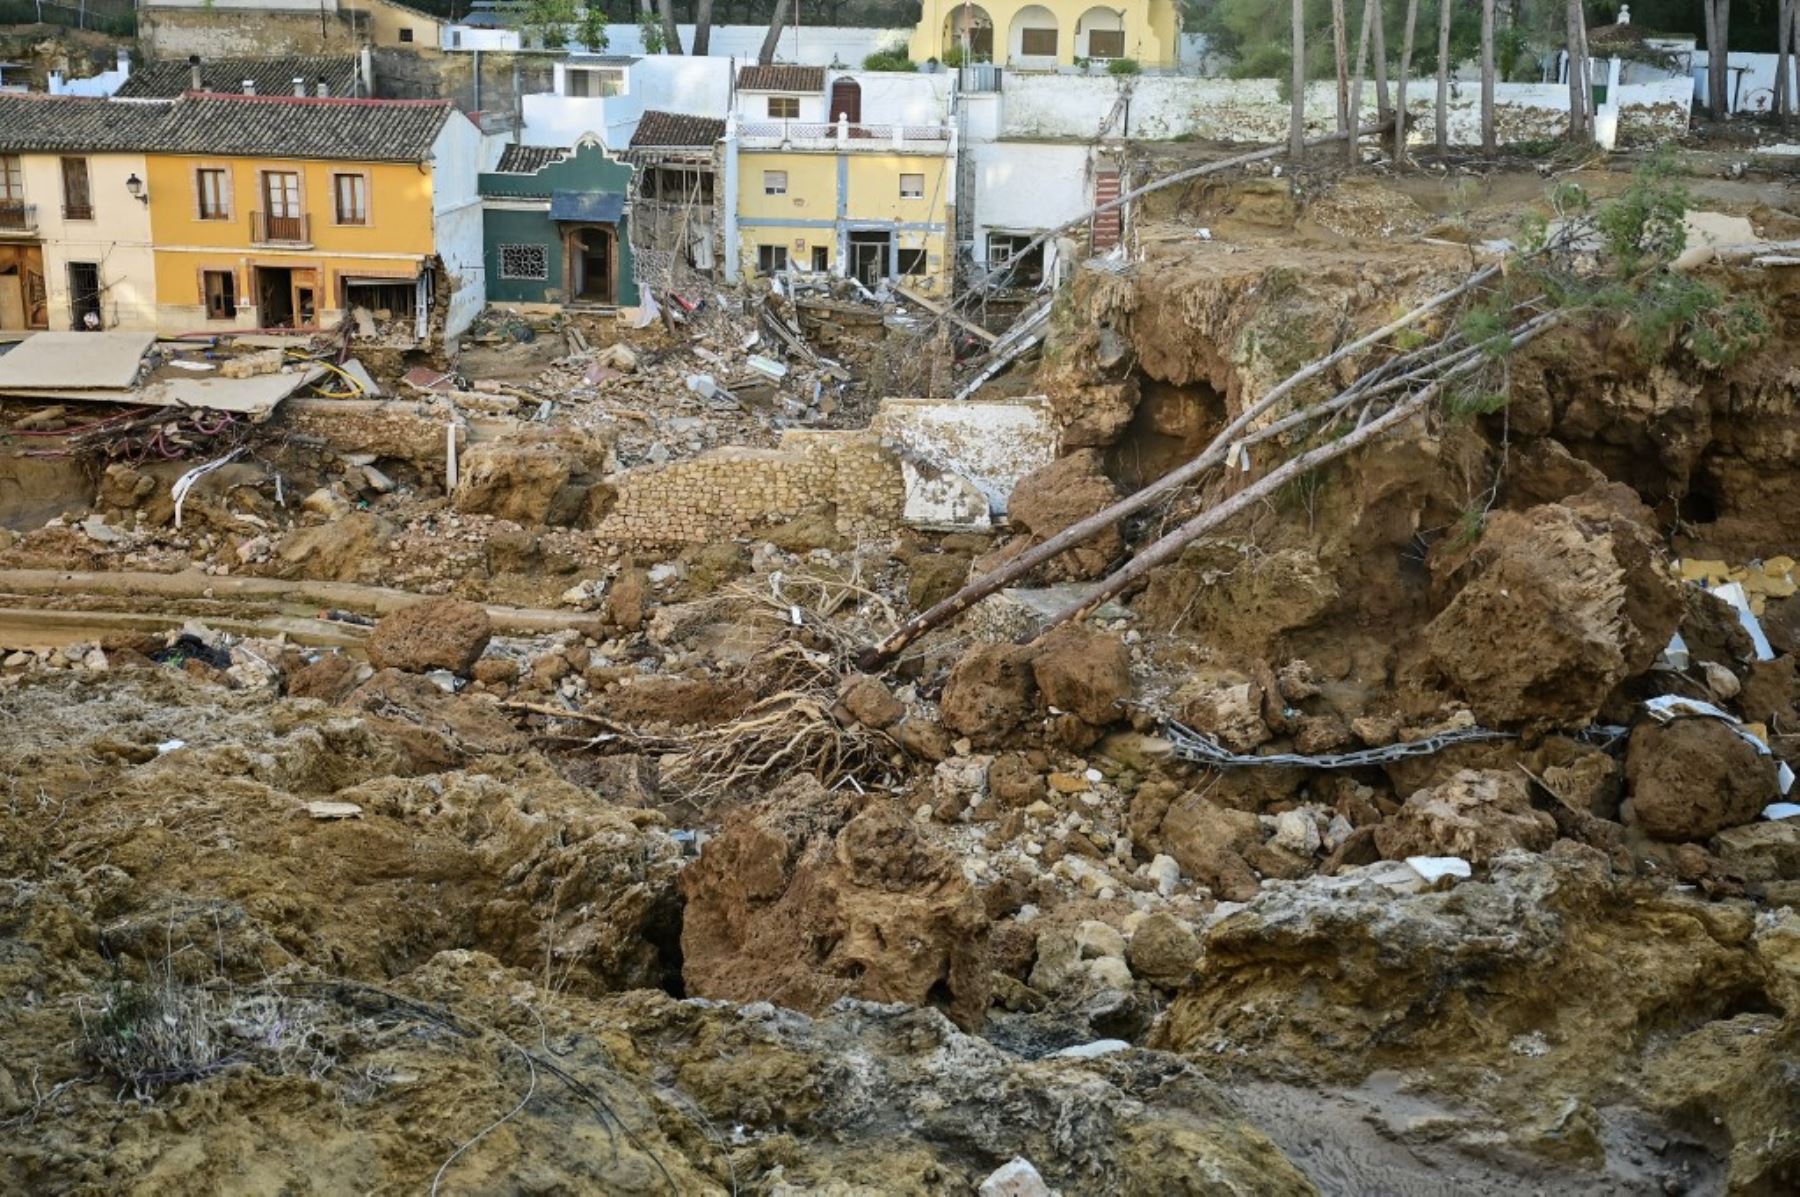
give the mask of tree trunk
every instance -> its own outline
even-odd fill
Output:
[[[1588,110],[1591,103],[1591,91],[1587,79],[1588,69],[1582,53],[1584,22],[1581,0],[1567,0],[1565,16],[1568,84],[1570,99],[1570,115],[1569,136],[1572,141],[1581,142],[1592,137],[1588,119]]]
[[[1394,162],[1397,169],[1404,166],[1406,154],[1407,88],[1412,61],[1418,0],[1407,0],[1404,27],[1402,51],[1396,88],[1394,142]]]
[[[713,0],[695,0],[694,11],[695,31],[691,54],[695,56],[706,56],[709,51],[713,4]]]
[[[1385,123],[1391,115],[1388,86],[1387,53],[1385,41],[1385,16],[1383,0],[1375,0],[1372,49],[1373,57],[1373,77],[1377,93],[1377,109],[1378,123]]]
[[[1791,0],[1780,0],[1778,7],[1776,49],[1776,76],[1773,105],[1775,115],[1785,117],[1789,110],[1789,53],[1791,29]]]
[[[1347,26],[1344,0],[1332,0],[1332,12],[1335,73],[1337,88],[1337,131],[1341,133],[1351,129],[1348,90],[1348,75]]]
[[[675,14],[673,0],[658,0],[658,8],[665,39],[665,53],[680,55],[684,53]]]
[[[772,64],[782,33],[786,26],[791,0],[775,0],[775,6],[771,16],[768,29],[759,51],[757,60],[759,65],[768,65]]]
[[[1481,0],[1481,14],[1480,113],[1482,146],[1484,153],[1493,153],[1496,148],[1495,111],[1495,0]]]
[[[1360,116],[1365,68],[1371,37],[1371,27],[1375,6],[1375,0],[1364,0],[1357,52],[1355,60],[1349,105],[1352,129],[1360,129]],[[1360,147],[1359,138],[1353,134],[1346,140],[1346,163],[1354,168],[1360,161]]]
[[[1449,55],[1451,24],[1451,0],[1438,0],[1439,5],[1435,121],[1435,142],[1437,153],[1441,158],[1448,153],[1448,141]]]
[[[1708,105],[1713,119],[1721,121],[1729,119],[1728,0],[1702,0],[1702,5],[1708,49]]]
[[[1292,0],[1291,33],[1291,106],[1289,148],[1290,155],[1297,163],[1304,155],[1305,90],[1306,81],[1305,56],[1304,0]]]

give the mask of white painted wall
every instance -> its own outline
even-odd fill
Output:
[[[485,284],[482,207],[478,189],[478,172],[485,166],[486,140],[472,122],[460,112],[453,112],[432,147],[432,186],[434,241],[438,254],[454,283],[447,301],[445,336],[455,336],[469,327],[485,305]]]
[[[826,100],[824,92],[810,93],[755,91],[740,90],[737,94],[736,111],[741,122],[763,123],[783,119],[769,115],[769,99],[778,96],[795,96],[799,99],[798,116],[791,119],[804,123],[820,123],[826,120]]]
[[[857,71],[829,72],[826,87],[827,96],[834,79],[847,76],[855,80],[860,87],[862,99],[862,122],[868,124],[936,125],[947,121],[954,76],[949,72],[908,74],[892,72]]]
[[[125,181],[134,174],[141,180],[149,177],[142,154],[87,154],[91,197],[95,220],[73,221],[63,219],[61,166],[59,155],[30,154],[21,163],[26,203],[35,205],[38,231],[43,246],[49,324],[52,331],[72,328],[67,265],[72,261],[98,263],[106,328],[153,329],[156,323],[154,271],[148,204],[130,197]]]
[[[1057,227],[1086,213],[1092,206],[1091,147],[1069,143],[991,142],[983,144],[971,143],[969,158],[974,175],[974,257],[980,264],[986,265],[988,232],[1034,233]]]
[[[151,0],[140,4],[140,8],[209,9],[256,10],[291,12],[295,11],[336,13],[340,7],[336,0],[233,0]]]
[[[638,59],[629,67],[626,93],[615,97],[589,98],[543,94],[522,96],[523,127],[520,139],[527,145],[571,147],[584,135],[598,136],[606,147],[615,151],[625,149],[644,111],[655,110],[723,118],[730,107],[733,62],[719,57],[654,56]]]
[[[446,51],[519,51],[522,47],[522,36],[519,30],[459,25],[448,25],[443,28],[440,48]]]
[[[803,21],[784,31],[775,56],[776,62],[804,65],[858,67],[869,54],[895,47],[905,47],[913,32],[911,28],[813,27]],[[740,63],[755,62],[767,31],[766,26],[716,25],[712,28],[708,56],[735,59]],[[602,47],[586,47],[573,40],[564,48],[622,55],[649,55],[638,24],[611,24],[607,26],[607,44]],[[465,32],[460,46],[453,46],[447,31],[443,41],[446,50],[519,49],[519,33],[515,30],[471,30],[465,26],[452,26]],[[694,25],[679,25],[682,47],[692,48]]]
[[[1132,81],[1129,108],[1107,134],[1152,140],[1189,136],[1204,140],[1273,143],[1286,138],[1290,110],[1276,79],[1200,79],[1177,76],[1144,76]],[[999,136],[1004,139],[1094,139],[1121,94],[1121,79],[1009,74],[1000,100]],[[1497,120],[1502,141],[1555,136],[1566,122],[1568,95],[1566,85],[1501,83],[1496,88]],[[1626,128],[1655,114],[1672,128],[1685,128],[1691,88],[1685,79],[1621,87],[1622,121]],[[1479,88],[1459,84],[1452,89],[1449,116],[1450,138],[1457,145],[1479,144]],[[1327,80],[1308,86],[1306,108],[1309,135],[1324,135],[1335,121],[1335,86]],[[1408,108],[1414,118],[1412,136],[1416,143],[1431,140],[1433,93],[1428,80],[1409,87]],[[1376,105],[1373,87],[1366,87],[1364,119],[1372,118]]]
[[[1776,55],[1738,52],[1728,53],[1728,89],[1734,113],[1772,113],[1776,70]],[[1693,91],[1695,104],[1706,104],[1709,73],[1708,57],[1704,52],[1696,52],[1693,57]],[[1800,80],[1800,73],[1790,66],[1790,96],[1800,95],[1794,88]]]
[[[77,79],[65,79],[63,71],[53,70],[48,73],[47,90],[52,95],[70,95],[92,97],[109,97],[115,94],[128,78],[130,74],[130,56],[128,51],[119,49],[115,68],[89,77]]]

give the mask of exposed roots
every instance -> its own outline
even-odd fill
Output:
[[[831,699],[798,691],[784,691],[760,700],[737,719],[693,734],[685,751],[663,760],[663,777],[699,801],[713,800],[745,786],[757,786],[798,773],[810,774],[829,790],[849,783],[860,789],[890,782],[897,744],[885,734],[854,724],[840,725],[831,712]]]

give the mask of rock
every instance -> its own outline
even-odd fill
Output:
[[[1158,894],[1164,897],[1172,897],[1179,885],[1181,878],[1180,866],[1174,858],[1160,853],[1153,857],[1146,869],[1146,876],[1155,884]]]
[[[1173,743],[1166,738],[1134,731],[1126,731],[1109,734],[1098,745],[1098,753],[1123,768],[1145,773],[1171,760],[1173,756]]]
[[[607,623],[624,631],[635,632],[643,627],[649,584],[647,571],[629,566],[620,570],[607,592],[602,605],[603,616]]]
[[[1761,622],[1765,635],[1776,653],[1784,655],[1800,654],[1800,595],[1767,601]]]
[[[359,664],[353,658],[337,653],[329,653],[293,673],[288,680],[287,692],[290,697],[320,699],[329,703],[338,703],[348,696],[359,682]]]
[[[1188,925],[1167,912],[1155,912],[1140,922],[1130,941],[1127,959],[1133,973],[1165,988],[1178,988],[1187,981],[1201,955],[1201,945],[1198,937]]]
[[[855,673],[840,685],[839,701],[855,720],[867,727],[879,730],[888,729],[901,721],[907,710],[878,678]]]
[[[1533,809],[1525,777],[1516,772],[1460,770],[1444,783],[1417,791],[1408,798],[1396,816],[1375,828],[1375,840],[1382,857],[1392,860],[1413,857],[1458,857],[1483,866],[1504,851],[1516,848],[1542,852],[1556,840],[1556,821],[1547,813]]]
[[[1262,842],[1261,824],[1256,814],[1220,806],[1191,792],[1172,804],[1163,818],[1156,834],[1166,853],[1174,858],[1189,875],[1201,875],[1203,863],[1220,851],[1240,853]]]
[[[1047,791],[1044,777],[1022,753],[998,754],[988,766],[987,783],[989,794],[1003,809],[1021,809],[1043,799]]]
[[[411,605],[380,619],[365,645],[371,663],[378,669],[398,669],[411,672],[427,672],[434,669],[446,669],[465,676],[487,646],[493,630],[486,609],[478,604],[451,598],[435,598]]]
[[[790,520],[761,529],[757,535],[784,551],[800,555],[816,549],[843,551],[851,547],[848,539],[838,528],[836,506],[828,504],[813,507]]]
[[[1760,820],[1724,829],[1712,837],[1709,845],[1724,871],[1750,882],[1800,881],[1800,820]]]
[[[1727,828],[1752,821],[1777,794],[1774,760],[1761,754],[1723,722],[1712,718],[1683,718],[1665,726],[1648,720],[1632,731],[1625,765],[1629,794],[1626,806],[1627,817],[1653,838],[1667,841],[1704,840]]]
[[[1062,625],[1045,638],[1032,663],[1033,675],[1045,703],[1097,727],[1116,722],[1126,715],[1121,703],[1131,695],[1130,656],[1121,638],[1096,632],[1078,625]]]
[[[894,736],[906,752],[922,760],[935,763],[945,759],[952,754],[952,745],[950,736],[938,722],[922,715],[914,714],[902,720]]]
[[[943,1005],[960,1026],[979,1026],[987,1006],[991,982],[985,946],[989,923],[981,901],[953,856],[925,842],[899,804],[826,791],[804,775],[784,785],[757,807],[735,809],[680,879],[687,906],[682,921],[683,975],[690,995],[737,1001],[776,1000],[785,1006],[817,1014],[845,995],[872,1001]]]
[[[1087,975],[1092,988],[1098,991],[1115,990],[1128,990],[1132,987],[1133,977],[1127,962],[1122,956],[1106,956],[1087,961]]]
[[[914,611],[923,611],[955,592],[968,578],[971,558],[967,555],[948,553],[930,553],[914,556],[908,564],[908,599]]]
[[[977,1189],[977,1197],[1052,1197],[1052,1192],[1036,1169],[1022,1157],[1014,1157],[988,1176]]]
[[[367,512],[350,512],[321,525],[297,529],[283,538],[277,552],[283,576],[336,581],[354,581],[377,576],[386,557],[387,546],[394,536],[394,528],[385,521]]]
[[[1785,730],[1800,724],[1800,657],[1790,654],[1766,661],[1751,661],[1744,677],[1738,707],[1745,719]]]
[[[455,510],[467,514],[489,515],[527,525],[545,524],[564,487],[569,484],[576,467],[575,458],[567,447],[552,440],[481,442],[466,448],[460,458],[459,483],[452,497]]]
[[[1077,925],[1074,932],[1078,957],[1086,961],[1107,957],[1124,958],[1127,950],[1127,942],[1124,936],[1109,924],[1096,920],[1086,920]]]
[[[954,734],[965,735],[979,745],[994,743],[1019,730],[1032,708],[1036,693],[1031,649],[1007,644],[984,644],[971,647],[954,665],[940,695],[940,717],[945,728]]]
[[[1190,728],[1213,737],[1226,749],[1239,753],[1247,753],[1271,738],[1272,734],[1262,716],[1262,695],[1258,685],[1245,675],[1231,671],[1213,671],[1198,674],[1175,692],[1171,699],[1180,721]]]
[[[519,662],[515,659],[503,657],[484,657],[474,663],[471,674],[475,680],[491,686],[508,685],[517,680],[520,675],[521,669]]]
[[[1271,842],[1284,849],[1302,856],[1316,855],[1324,843],[1313,808],[1301,808],[1280,813],[1275,819],[1275,831]]]
[[[349,499],[334,489],[325,487],[314,490],[301,500],[301,510],[323,517],[327,520],[339,520],[349,515],[353,509]]]
[[[1433,663],[1470,703],[1479,722],[1491,726],[1541,719],[1573,726],[1592,722],[1615,685],[1647,669],[1680,623],[1686,606],[1680,585],[1666,572],[1658,539],[1643,525],[1594,504],[1579,508],[1554,503],[1521,512],[1495,512],[1465,565],[1473,575],[1423,633]]]
[[[1707,688],[1715,699],[1722,702],[1728,701],[1736,697],[1741,689],[1741,684],[1736,674],[1724,666],[1714,661],[1702,661],[1700,666]]]
[[[1039,542],[1112,504],[1118,497],[1117,488],[1105,472],[1103,454],[1095,449],[1080,449],[1022,477],[1015,486],[1008,503],[1008,517]],[[1102,576],[1124,548],[1120,531],[1113,525],[1083,544],[1063,552],[1039,568],[1046,581],[1086,580]]]

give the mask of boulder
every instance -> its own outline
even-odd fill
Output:
[[[955,592],[968,578],[971,558],[966,554],[931,553],[917,555],[908,562],[908,599],[914,611],[923,611]]]
[[[1192,729],[1210,735],[1231,752],[1246,753],[1272,738],[1272,733],[1263,717],[1263,696],[1260,686],[1245,674],[1229,670],[1215,670],[1198,674],[1176,691],[1171,700],[1180,721]]]
[[[452,498],[455,509],[463,513],[487,515],[529,525],[545,524],[565,486],[569,484],[577,463],[571,451],[562,444],[546,440],[522,442],[508,441],[478,443],[466,449],[460,459],[459,481]]]
[[[288,682],[287,694],[295,698],[317,698],[329,703],[341,702],[358,684],[359,662],[339,653],[328,653],[293,673]]]
[[[1495,512],[1470,554],[1450,573],[1468,577],[1441,613],[1424,629],[1425,644],[1436,667],[1469,702],[1480,722],[1491,725],[1548,720],[1570,725],[1591,723],[1614,686],[1648,668],[1678,626],[1686,609],[1680,586],[1664,568],[1661,550],[1651,530],[1597,500],[1579,507],[1552,503],[1520,513]]]
[[[989,765],[987,771],[987,785],[989,794],[1003,809],[1021,809],[1045,798],[1047,791],[1044,775],[1022,754],[1014,752],[998,754]]]
[[[1705,840],[1721,831],[1753,820],[1777,795],[1776,766],[1772,758],[1762,754],[1722,720],[1690,717],[1665,725],[1645,721],[1632,731],[1626,762],[1628,790],[1627,817],[1655,839],[1670,841]]]
[[[735,809],[680,879],[686,905],[682,926],[683,975],[689,995],[741,1002],[765,1000],[817,1015],[846,995],[871,1001],[940,1005],[960,1026],[978,1027],[988,1004],[991,983],[986,947],[989,920],[958,859],[922,839],[907,811],[890,801],[827,792],[808,776],[787,783],[757,807]]]
[[[485,608],[479,604],[452,598],[436,598],[413,604],[381,619],[365,644],[370,661],[376,668],[420,672],[443,669],[465,676],[485,649],[492,635],[492,624]]]
[[[1383,858],[1397,860],[1412,856],[1456,856],[1478,865],[1486,865],[1503,851],[1517,848],[1532,851],[1546,851],[1557,838],[1555,818],[1532,807],[1526,778],[1516,772],[1460,770],[1445,782],[1413,793],[1393,818],[1375,828],[1375,842]]]
[[[1172,803],[1164,815],[1156,835],[1163,851],[1177,862],[1183,871],[1226,900],[1243,901],[1255,895],[1261,884],[1244,859],[1244,853],[1260,846],[1262,838],[1260,820],[1255,814],[1220,806],[1196,794],[1188,794]]]
[[[608,589],[602,607],[604,617],[607,623],[623,631],[634,632],[643,628],[649,585],[647,572],[634,566],[627,566],[620,570]]]
[[[1113,503],[1118,497],[1117,487],[1104,471],[1104,457],[1099,450],[1089,448],[1071,453],[1022,477],[1015,486],[1008,503],[1008,515],[1013,523],[1029,532],[1035,540],[1042,541]],[[1122,533],[1113,525],[1079,546],[1067,550],[1044,564],[1040,571],[1047,581],[1086,580],[1102,576],[1123,550]]]
[[[1712,850],[1726,872],[1751,882],[1800,881],[1800,820],[1790,818],[1785,820],[1758,820],[1720,831],[1710,841]]]
[[[1036,692],[1030,648],[1008,644],[982,644],[969,649],[954,665],[940,695],[940,717],[945,729],[983,744],[995,742],[1018,730],[1032,711]]]
[[[1033,675],[1045,704],[1072,714],[1091,725],[1101,726],[1121,720],[1126,713],[1121,705],[1132,693],[1128,652],[1120,637],[1095,632],[1080,625],[1063,625],[1046,637],[1033,662]]]
[[[1130,940],[1127,958],[1133,973],[1165,988],[1178,988],[1190,977],[1202,951],[1199,938],[1187,924],[1167,912],[1156,912],[1141,920]]]
[[[846,679],[840,687],[839,702],[851,717],[866,727],[879,730],[890,728],[899,723],[906,713],[905,707],[878,678],[858,673]]]
[[[367,512],[354,512],[327,523],[295,530],[283,538],[277,548],[278,571],[282,576],[337,581],[354,581],[374,576],[394,534],[393,525]]]

